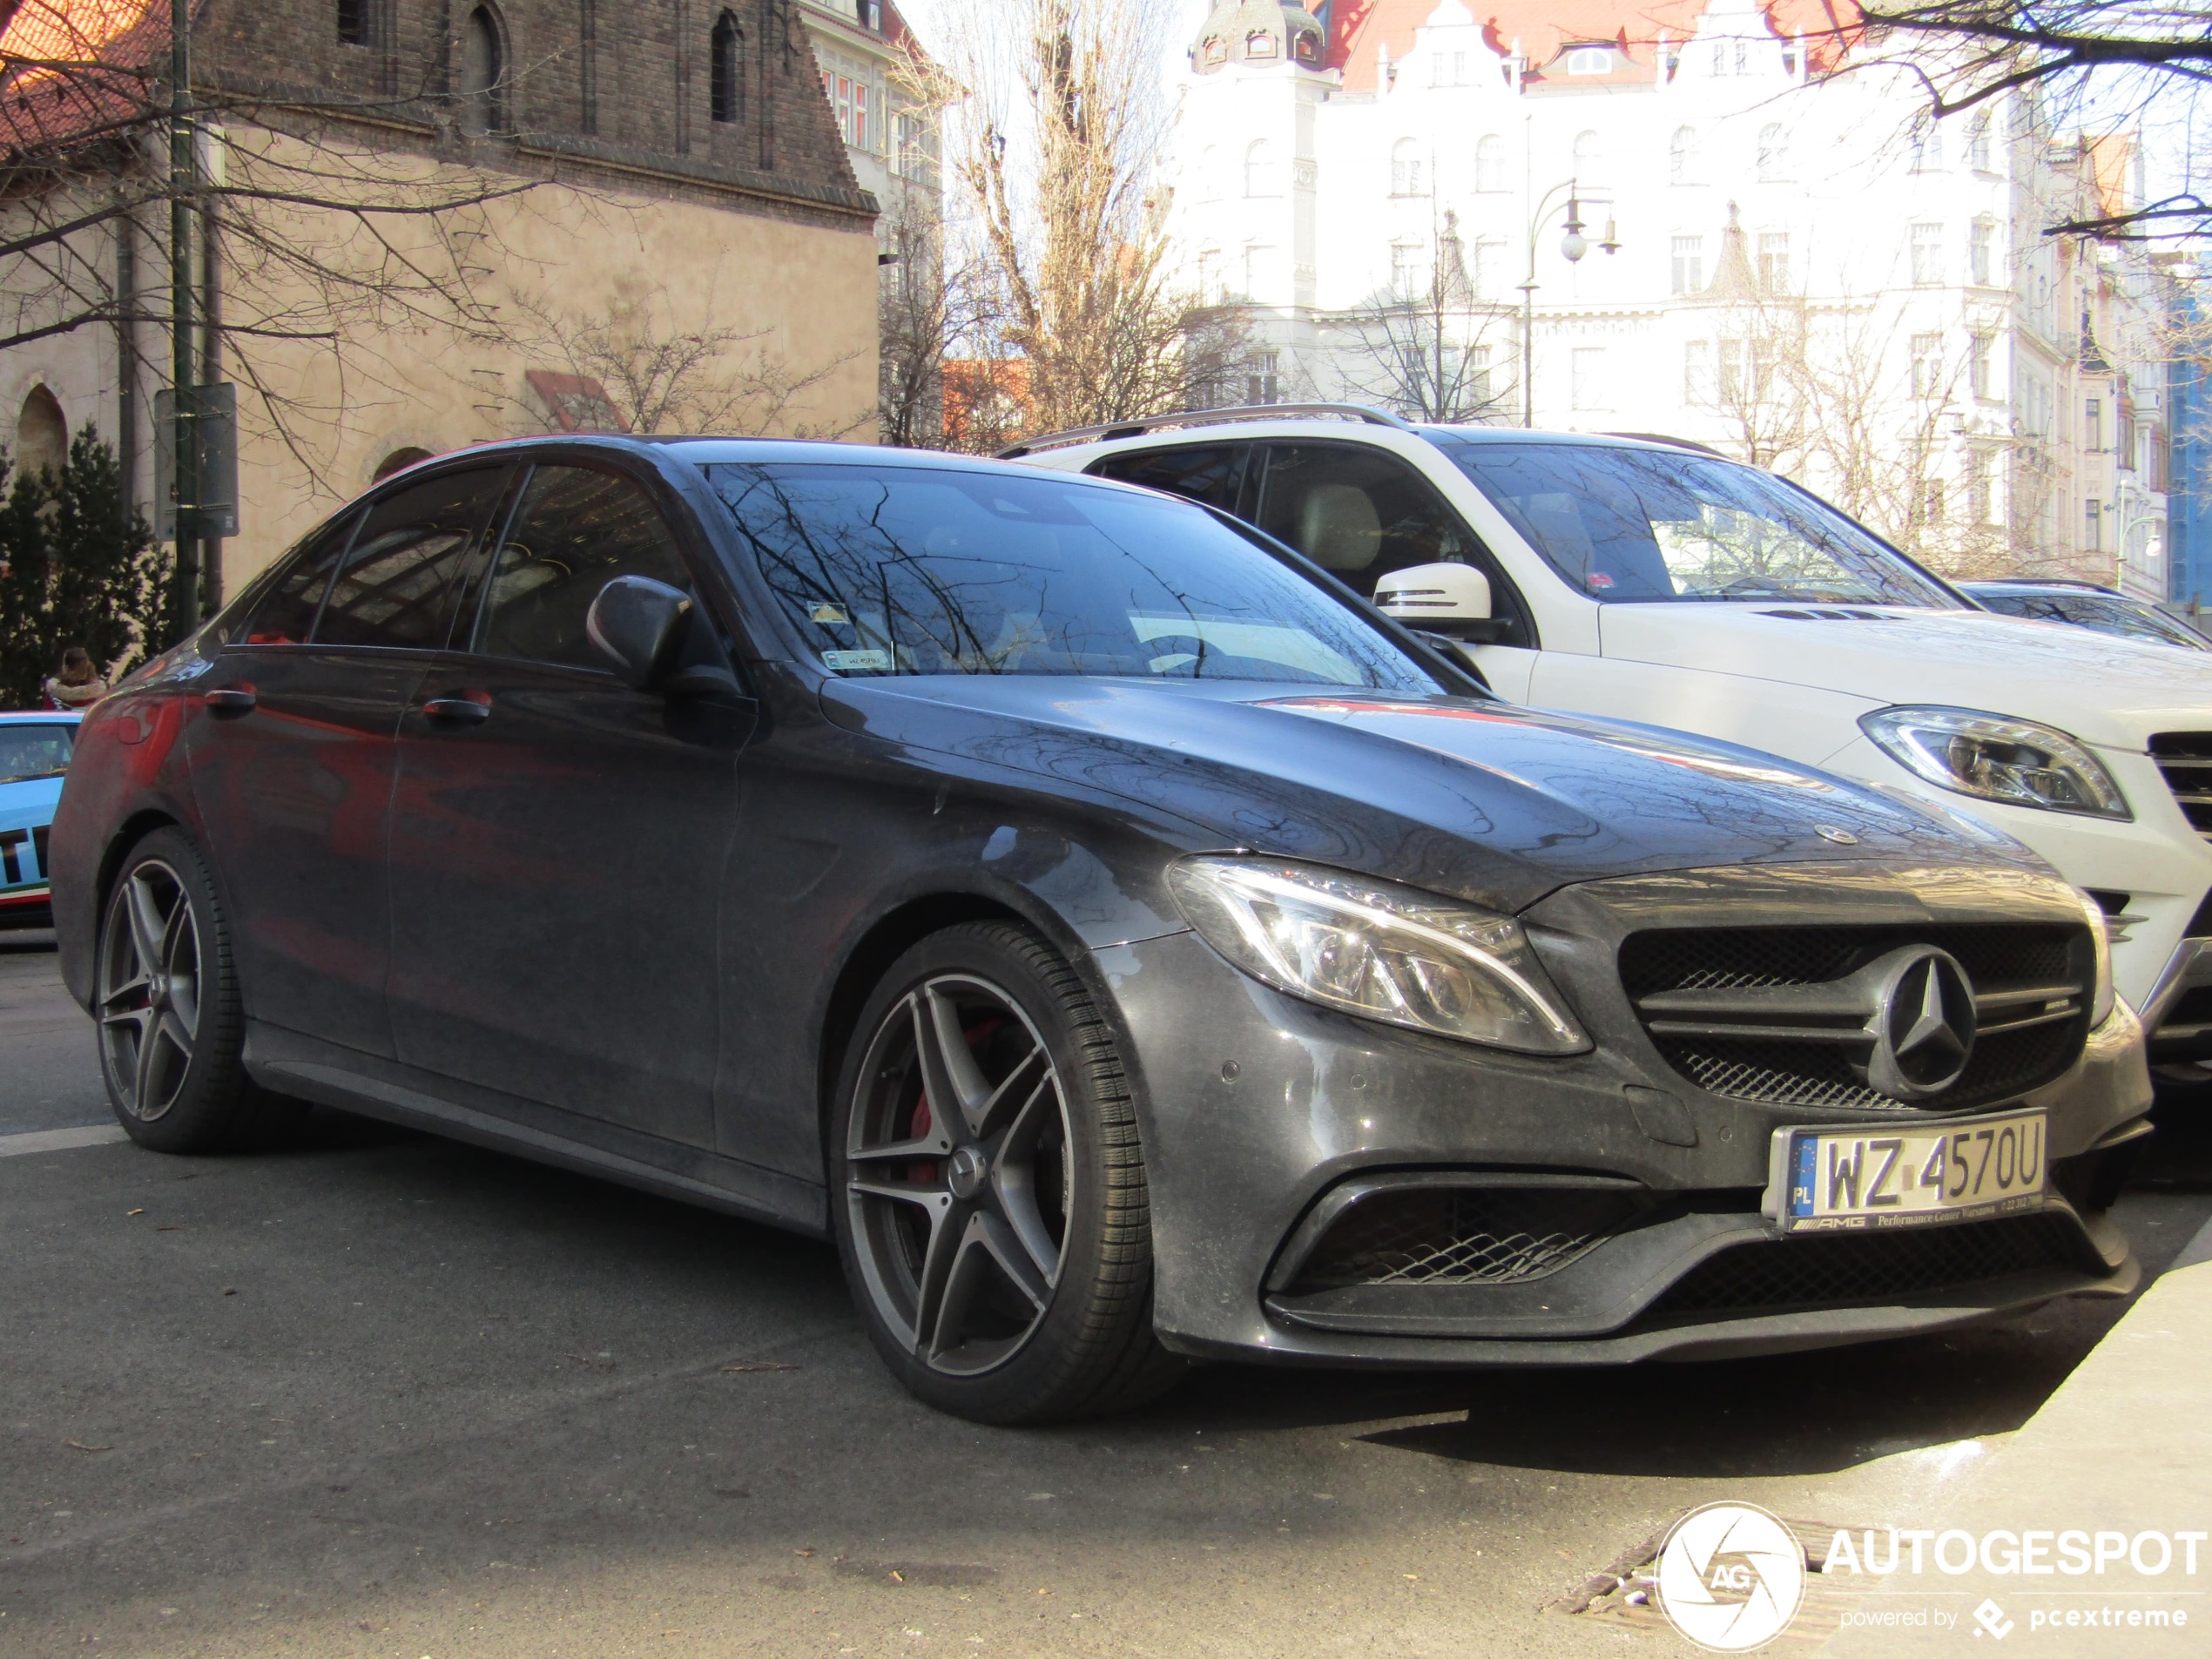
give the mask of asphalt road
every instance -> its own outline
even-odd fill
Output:
[[[297,1150],[245,1157],[165,1159],[115,1143],[24,1153],[0,1149],[0,1654],[424,1656],[1491,1655],[1689,1651],[1673,1640],[1546,1608],[1689,1504],[1727,1496],[1841,1525],[1909,1524],[1976,1449],[1960,1443],[2017,1427],[2119,1314],[2114,1302],[2064,1303],[1986,1331],[1831,1353],[1711,1366],[1407,1380],[1213,1367],[1139,1417],[1049,1432],[985,1432],[920,1408],[890,1382],[863,1339],[826,1247],[500,1156],[328,1115]],[[109,1122],[85,1021],[62,993],[44,940],[0,935],[0,1136]],[[2122,1215],[2154,1269],[2212,1215],[2203,1148],[2154,1160]]]

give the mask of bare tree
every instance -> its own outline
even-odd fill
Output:
[[[1902,62],[1925,83],[1932,117],[1985,111],[2014,93],[2110,127],[2137,125],[2162,111],[2186,120],[2197,96],[2212,80],[2212,31],[2197,0],[1873,0],[1833,30],[1840,43],[1861,48],[1842,62],[1847,70],[1878,61]],[[2072,213],[2046,227],[2046,233],[2137,239],[2157,236],[2212,237],[2212,206],[2201,187],[2182,189],[2155,200]]]
[[[1244,352],[1242,327],[1213,313],[1194,317],[1195,300],[1170,284],[1164,194],[1157,179],[1166,128],[1157,84],[1157,43],[1174,21],[1170,0],[981,0],[959,15],[945,52],[946,72],[968,94],[954,169],[974,216],[980,248],[1004,309],[997,334],[1022,361],[1021,400],[1031,428],[1061,428],[1130,418],[1177,406]]]
[[[1337,357],[1345,391],[1357,400],[1373,402],[1412,420],[1448,423],[1482,422],[1508,409],[1515,392],[1510,379],[1493,371],[1491,335],[1504,334],[1511,309],[1482,299],[1469,272],[1454,211],[1446,210],[1417,272],[1407,272],[1363,306],[1328,320],[1345,341]]]
[[[1000,312],[988,265],[972,246],[950,240],[941,218],[920,192],[899,192],[882,229],[890,261],[882,266],[879,294],[879,433],[881,442],[905,447],[945,448],[947,432],[945,364],[991,337]]]

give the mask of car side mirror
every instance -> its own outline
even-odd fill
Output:
[[[610,579],[594,598],[585,618],[585,631],[590,644],[627,684],[642,691],[659,689],[675,664],[691,615],[692,600],[679,590],[649,577],[627,574]]]
[[[1486,573],[1468,564],[1452,563],[1437,563],[1406,568],[1385,575],[1377,583],[1373,602],[1385,614],[1412,628],[1475,643],[1494,643],[1504,637],[1510,624],[1494,617],[1492,590]]]

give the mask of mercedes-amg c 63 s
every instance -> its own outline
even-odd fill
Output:
[[[1934,1330],[2076,1292],[2124,1292],[2137,1269],[2105,1213],[2149,1096],[2138,1022],[2115,996],[2094,903],[1995,834],[1743,749],[1508,705],[1296,554],[1204,507],[1121,484],[989,462],[829,444],[604,438],[493,444],[402,472],[329,521],[86,718],[51,836],[53,900],[68,985],[91,1014],[116,1113],[143,1146],[182,1154],[235,1143],[310,1102],[401,1121],[836,1239],[862,1319],[891,1366],[924,1399],[988,1422],[1030,1421],[1123,1406],[1158,1391],[1190,1355],[1411,1366],[1608,1362],[1788,1349]]]

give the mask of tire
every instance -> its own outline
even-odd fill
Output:
[[[988,922],[954,927],[921,941],[895,962],[863,1009],[834,1094],[827,1157],[833,1224],[848,1285],[874,1345],[907,1389],[933,1407],[987,1425],[1028,1425],[1131,1410],[1166,1392],[1184,1367],[1160,1346],[1152,1327],[1152,1266],[1145,1174],[1127,1076],[1116,1037],[1072,968],[1045,943],[1017,927]],[[945,1122],[934,1109],[947,1099],[961,1103]]]
[[[264,1143],[288,1131],[304,1110],[298,1103],[266,1093],[250,1082],[243,1065],[244,1012],[226,919],[203,859],[181,831],[165,827],[145,837],[126,855],[105,904],[95,963],[95,1015],[103,1077],[115,1116],[134,1142],[151,1150],[179,1154],[207,1153]]]

